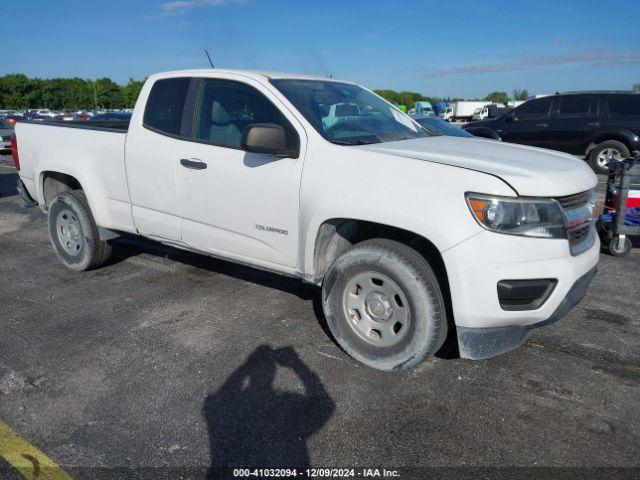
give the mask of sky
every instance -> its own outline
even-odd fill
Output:
[[[11,0],[2,11],[11,21],[5,24],[4,46],[0,74],[18,73],[45,78],[78,76],[84,78],[109,77],[121,84],[131,78],[142,79],[154,72],[210,66],[202,49],[208,48],[217,68],[239,68],[319,74],[355,81],[368,87],[416,91],[428,96],[478,98],[492,91],[528,90],[530,94],[589,89],[629,89],[640,80],[640,5],[637,0],[395,0],[323,0],[18,0]]]

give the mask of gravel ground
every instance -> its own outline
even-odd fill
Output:
[[[419,470],[428,467],[537,467],[487,471],[487,478],[513,478],[517,474],[550,477],[559,472],[582,477],[632,477],[640,472],[640,295],[640,248],[624,259],[601,255],[600,269],[585,299],[563,321],[535,332],[522,349],[485,361],[436,358],[407,373],[383,373],[362,366],[345,355],[326,334],[316,288],[292,280],[136,239],[117,239],[115,258],[106,268],[80,274],[62,268],[50,247],[45,218],[37,209],[23,210],[14,192],[16,174],[10,167],[0,166],[0,419],[80,479],[116,475],[204,477],[210,464],[310,466],[401,469],[401,478],[424,478],[428,476],[476,477],[477,470]],[[17,478],[16,473],[0,460],[0,477]],[[581,467],[577,470],[545,470],[541,467]],[[616,471],[610,467],[636,467]]]

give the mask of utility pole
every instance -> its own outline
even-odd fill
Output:
[[[94,98],[94,106],[97,111],[98,106],[97,103],[97,94],[96,85],[96,81],[93,81],[92,84],[93,84]]]

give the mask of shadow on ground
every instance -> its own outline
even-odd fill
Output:
[[[209,395],[204,402],[203,413],[208,427],[211,459],[209,478],[233,478],[233,468],[274,468],[278,467],[297,468],[309,468],[310,462],[307,441],[314,433],[318,432],[332,415],[335,405],[317,375],[306,366],[292,347],[277,349],[264,345],[257,348],[240,367],[236,369],[216,392]],[[274,389],[274,381],[279,367],[290,369],[298,378],[302,386],[302,393]]]

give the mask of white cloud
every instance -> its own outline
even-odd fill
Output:
[[[544,66],[572,65],[577,66],[594,66],[611,65],[640,64],[640,54],[629,50],[625,52],[594,48],[562,55],[541,57],[522,57],[510,62],[501,63],[476,64],[425,69],[424,74],[429,78],[465,74],[482,74],[521,70]]]
[[[161,4],[161,9],[164,14],[179,14],[195,8],[208,7],[217,7],[232,3],[243,3],[247,0],[173,0]]]

